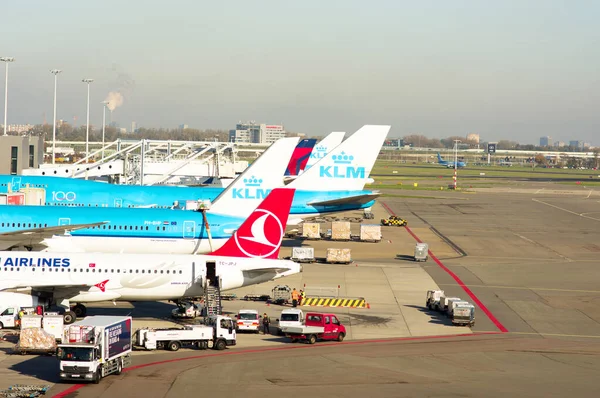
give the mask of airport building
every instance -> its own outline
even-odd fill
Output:
[[[284,126],[282,125],[258,124],[252,121],[253,122],[238,123],[235,130],[230,130],[230,142],[241,143],[248,143],[269,144],[273,143],[279,139],[286,137],[286,132]]]
[[[0,174],[10,174],[14,175],[21,174],[23,169],[32,168],[38,168],[40,164],[44,161],[43,153],[44,143],[43,137],[39,136],[0,136]]]

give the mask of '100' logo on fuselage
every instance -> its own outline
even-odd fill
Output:
[[[4,259],[0,258],[0,262],[6,267],[13,266],[38,267],[70,267],[70,258],[34,258],[8,257]]]

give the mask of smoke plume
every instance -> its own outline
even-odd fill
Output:
[[[108,95],[105,100],[107,103],[108,101],[107,106],[110,111],[112,111],[123,104],[124,99],[122,94],[119,92],[110,91]]]

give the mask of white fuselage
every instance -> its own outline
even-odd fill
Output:
[[[207,264],[221,281],[221,289],[226,290],[263,282],[301,272],[301,266],[291,261],[197,255],[66,253],[55,254],[35,252],[16,252],[0,252],[0,285],[2,289],[30,288],[35,291],[53,291],[54,299],[63,299],[81,303],[104,301],[151,301],[201,296],[207,276]]]
[[[56,235],[51,238],[45,239],[42,244],[47,247],[42,252],[57,252],[90,253],[98,252],[107,253],[148,253],[150,248],[153,253],[162,254],[198,254],[209,253],[221,247],[228,240],[225,238],[212,240],[212,246],[208,239],[161,238],[114,237],[100,237],[82,236]]]

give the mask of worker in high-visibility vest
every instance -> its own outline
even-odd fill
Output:
[[[291,295],[292,297],[292,303],[293,307],[297,307],[298,303],[299,296],[299,292],[294,288],[292,291]]]

